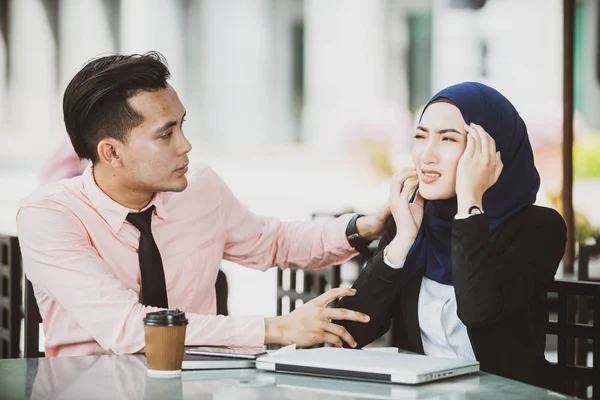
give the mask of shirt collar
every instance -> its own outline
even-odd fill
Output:
[[[83,172],[82,177],[83,193],[87,196],[91,203],[101,216],[110,226],[114,233],[118,233],[129,212],[138,212],[138,210],[132,210],[116,202],[100,189],[96,183],[93,174],[93,167],[91,163]],[[166,209],[164,205],[162,193],[157,192],[150,203],[140,211],[144,211],[154,204],[155,208],[155,213],[159,219],[166,219],[168,218]]]

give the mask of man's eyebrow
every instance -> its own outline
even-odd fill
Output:
[[[178,122],[180,121],[171,120],[173,121],[168,121],[158,128],[156,130],[157,133],[165,131],[174,126],[180,123]],[[181,119],[182,120],[184,119],[187,113],[185,110]]]

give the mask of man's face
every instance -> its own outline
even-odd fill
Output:
[[[122,177],[125,186],[129,186],[133,190],[147,193],[170,191],[179,192],[184,190],[187,186],[187,180],[185,175],[189,161],[187,155],[191,149],[191,145],[184,135],[182,128],[185,114],[185,110],[176,92],[171,86],[167,85],[165,89],[151,92],[145,91],[139,93],[129,99],[130,105],[145,119],[142,123],[130,131],[127,141],[119,148],[119,153],[122,164]]]

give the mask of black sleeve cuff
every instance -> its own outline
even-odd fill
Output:
[[[359,276],[353,287],[358,290],[365,286],[369,286],[369,291],[373,291],[377,292],[381,290],[389,290],[386,286],[391,285],[396,286],[401,282],[404,275],[404,268],[395,269],[386,264],[383,257],[383,249],[376,253]]]
[[[472,245],[487,241],[489,233],[489,226],[485,214],[480,214],[478,215],[474,215],[464,219],[454,219],[452,227],[452,239],[458,241],[464,245]]]

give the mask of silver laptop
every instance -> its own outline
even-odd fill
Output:
[[[431,357],[417,354],[392,353],[325,347],[314,349],[303,349],[290,352],[270,354],[266,356],[259,357],[256,362],[256,369],[278,372],[313,375],[390,383],[415,384],[462,375],[479,371],[479,362],[475,361]]]

